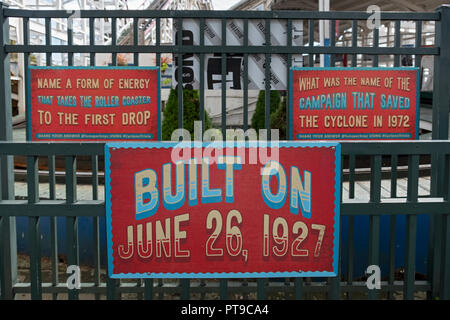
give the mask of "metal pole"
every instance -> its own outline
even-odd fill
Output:
[[[0,24],[2,27],[0,33],[0,42],[2,45],[2,50],[0,50],[0,74],[4,76],[0,76],[0,141],[12,141],[12,116],[11,93],[10,67],[9,56],[4,49],[4,45],[9,44],[9,24],[8,20],[4,15],[4,9],[8,6],[0,2]],[[10,217],[0,216],[1,224],[0,255],[1,273],[0,271],[1,295],[1,299],[13,299],[14,297],[12,290],[13,285],[17,280],[17,254],[16,231],[16,222],[15,217]],[[0,156],[0,167],[1,199],[6,200],[12,200],[14,197],[14,184],[13,161],[13,156],[10,155]]]
[[[443,5],[436,10],[441,13],[440,21],[436,23],[436,41],[435,45],[440,47],[440,54],[434,57],[434,61],[433,98],[432,139],[448,140],[449,136],[449,127],[450,81],[449,77],[450,71],[450,42],[445,40],[450,29],[450,5]],[[442,299],[449,299],[450,293],[450,271],[448,270],[450,251],[448,240],[448,231],[447,224],[443,217],[439,215],[439,219],[434,223],[436,237],[435,240],[440,242],[441,252],[439,261],[432,261],[439,264],[434,266],[435,273],[440,269],[441,278],[440,279],[439,297]],[[438,158],[439,164],[439,173],[438,190],[439,194],[444,194],[445,190],[444,184],[448,182],[443,179],[445,164],[444,154]],[[436,280],[432,284],[437,285]],[[440,227],[440,231],[435,229]],[[434,292],[437,292],[436,286]]]
[[[328,20],[319,20],[319,27],[320,45],[323,46],[329,46],[330,44],[330,21]],[[330,1],[328,0],[319,0],[319,11],[324,12],[330,11]],[[330,65],[330,55],[328,54],[321,54],[320,57],[320,66],[323,67],[329,67]]]
[[[432,136],[433,140],[448,140],[449,114],[449,90],[450,82],[448,76],[450,72],[450,41],[443,41],[450,27],[450,6],[444,5],[436,9],[440,14],[440,20],[436,22],[435,29],[435,46],[439,47],[440,51],[439,55],[434,56],[433,79]],[[441,255],[444,253],[442,239],[446,239],[443,233],[443,219],[441,215],[432,218],[432,232],[430,233],[433,238],[433,248],[432,261],[430,261],[432,273],[431,276],[431,294],[433,298],[439,296],[439,291],[443,290],[445,282],[448,282],[448,270],[442,270],[441,265],[446,259]],[[442,196],[444,193],[444,170],[445,162],[444,155],[436,154],[432,154],[431,188],[434,190],[432,196]],[[442,279],[445,275],[447,279]]]
[[[450,70],[450,42],[445,40],[450,29],[450,5],[443,5],[436,10],[441,13],[441,17],[440,21],[436,22],[436,46],[439,46],[441,54],[434,56],[434,62],[433,97],[433,115],[432,122],[433,126],[432,135],[432,139],[447,140],[448,138],[449,116],[449,87],[450,82],[449,78]]]

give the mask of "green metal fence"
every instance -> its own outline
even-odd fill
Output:
[[[0,58],[0,126],[0,173],[1,189],[0,212],[0,293],[2,299],[11,299],[22,293],[30,293],[32,299],[42,299],[46,293],[55,299],[66,293],[70,299],[77,299],[83,294],[91,294],[96,298],[106,297],[112,299],[132,297],[146,299],[179,296],[184,299],[193,298],[272,298],[281,296],[285,298],[394,298],[394,292],[402,292],[405,299],[412,299],[417,291],[426,292],[428,298],[450,299],[450,143],[448,139],[450,52],[450,41],[444,41],[444,35],[450,28],[450,7],[443,6],[431,13],[381,13],[381,20],[395,20],[395,42],[393,47],[379,47],[378,30],[374,29],[374,44],[370,47],[360,47],[357,42],[358,20],[366,20],[370,14],[361,12],[328,12],[284,11],[280,12],[206,11],[80,11],[79,18],[89,20],[90,45],[74,45],[72,30],[68,29],[68,45],[51,45],[51,18],[67,18],[70,26],[72,18],[66,11],[34,11],[10,9],[2,5],[0,17],[2,27]],[[356,67],[358,54],[373,55],[373,67],[378,66],[378,55],[394,55],[394,66],[400,66],[400,55],[405,54],[415,55],[415,66],[420,66],[420,55],[434,55],[433,128],[433,141],[407,142],[342,142],[343,163],[348,163],[349,199],[341,200],[341,214],[348,217],[348,246],[344,257],[341,249],[340,262],[348,265],[346,275],[341,270],[339,277],[312,281],[308,279],[204,280],[182,280],[174,282],[155,280],[118,281],[107,278],[101,266],[100,224],[99,219],[105,215],[105,204],[99,197],[99,159],[103,154],[104,143],[12,143],[11,87],[9,71],[9,55],[16,52],[24,53],[25,67],[29,65],[30,53],[45,52],[49,66],[53,52],[67,52],[69,65],[73,65],[74,53],[90,53],[90,64],[94,66],[96,53],[112,53],[112,65],[117,64],[117,53],[133,52],[135,65],[139,65],[139,53],[156,53],[156,65],[161,65],[161,53],[175,53],[179,67],[183,64],[183,54],[199,53],[202,71],[206,53],[221,54],[222,109],[221,126],[223,132],[227,129],[226,107],[226,53],[243,53],[244,59],[243,130],[248,129],[248,54],[265,54],[266,62],[274,54],[286,54],[289,69],[292,55],[300,53],[308,55],[309,65],[313,64],[314,54],[331,54],[331,66],[335,66],[335,55],[345,53],[352,56],[351,64]],[[227,46],[225,31],[220,46],[204,46],[204,36],[200,35],[200,46],[184,45],[180,33],[175,44],[162,46],[160,42],[160,27],[162,18],[174,18],[179,26],[188,18],[199,18],[201,31],[207,19],[220,19],[223,27],[227,19],[244,19],[244,46]],[[355,255],[354,243],[363,239],[354,239],[354,217],[369,215],[368,256],[367,265],[380,264],[380,220],[382,215],[390,215],[389,250],[389,276],[382,284],[382,290],[368,290],[364,280],[353,274],[353,264],[359,257]],[[69,290],[58,269],[57,217],[65,217],[66,223],[67,265],[77,265],[79,260],[78,217],[91,217],[93,227],[92,242],[95,254],[93,272],[89,280],[83,279],[81,290]],[[331,21],[331,35],[335,34],[335,20],[350,20],[353,29],[351,46],[337,46],[335,37],[331,38],[330,46],[314,46],[314,23],[322,19]],[[417,216],[424,213],[430,216],[428,247],[427,272],[425,280],[415,279]],[[29,217],[29,274],[25,282],[17,278],[16,217]],[[395,280],[395,218],[399,215],[407,215],[404,280]],[[77,160],[78,156],[90,156],[92,165],[92,200],[77,200]],[[355,165],[357,157],[366,157],[370,162],[370,201],[355,200]],[[40,222],[43,217],[50,217],[51,247],[51,271],[49,280],[43,281],[41,261],[40,234]],[[27,200],[16,200],[14,190],[13,156],[25,155],[27,159]],[[138,18],[154,18],[156,25],[156,45],[138,45]],[[259,46],[248,46],[248,19],[264,19],[266,28],[266,44]],[[112,45],[96,45],[94,39],[95,18],[112,18]],[[285,19],[288,27],[287,46],[272,46],[270,42],[270,19]],[[116,45],[117,35],[115,25],[118,18],[133,19],[134,45]],[[48,200],[39,199],[38,157],[48,157],[50,196]],[[419,197],[419,160],[424,156],[431,158],[430,195]],[[65,157],[65,200],[55,200],[55,160],[57,156]],[[46,45],[30,45],[29,21],[34,18],[45,18]],[[308,27],[309,46],[292,46],[291,26],[294,19],[304,20]],[[416,21],[416,46],[412,48],[401,48],[400,21]],[[8,17],[19,17],[23,20],[24,43],[11,45],[8,39]],[[407,197],[403,198],[396,196],[399,158],[407,158]],[[435,21],[435,47],[424,47],[421,42],[423,21]],[[382,166],[390,169],[390,198],[381,198]],[[265,81],[265,120],[266,128],[270,128],[270,81]],[[200,119],[205,120],[205,106],[204,75],[200,79]],[[178,126],[182,128],[183,101],[182,86],[178,86]],[[265,69],[265,78],[270,79],[270,68]],[[178,79],[182,78],[182,68],[178,68]],[[384,158],[389,158],[388,165],[383,162]]]

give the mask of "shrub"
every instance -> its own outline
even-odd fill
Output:
[[[255,113],[254,113],[251,121],[251,125],[257,132],[261,129],[265,129],[265,91],[261,90],[259,94],[256,106]],[[280,105],[281,99],[280,93],[275,90],[270,90],[270,114],[274,113],[278,109]]]
[[[183,128],[190,132],[192,139],[194,138],[194,121],[200,121],[200,98],[197,90],[183,90]],[[178,93],[176,89],[171,89],[163,114],[164,115],[162,125],[162,140],[169,141],[171,140],[171,136],[174,130],[178,129]],[[205,109],[205,116],[204,131],[212,127],[212,125],[209,116]]]
[[[282,102],[277,109],[271,116],[271,129],[279,129],[279,139],[282,140],[287,140],[287,131],[286,133],[287,126],[286,105],[286,97],[282,97]]]

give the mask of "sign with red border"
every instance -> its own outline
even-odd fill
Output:
[[[28,78],[28,140],[37,141],[68,141],[79,140],[102,141],[131,140],[160,141],[160,107],[159,68],[153,67],[30,67]]]
[[[290,109],[290,117],[289,136],[290,140],[391,140],[418,139],[419,121],[419,68],[343,68],[291,68]]]
[[[108,263],[109,276],[113,278],[188,278],[211,277],[215,278],[256,277],[292,277],[335,276],[337,272],[339,244],[340,174],[340,145],[336,143],[277,142],[260,147],[252,142],[231,145],[218,142],[208,144],[168,143],[106,143],[105,151]]]

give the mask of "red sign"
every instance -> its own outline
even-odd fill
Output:
[[[418,68],[292,68],[291,73],[290,140],[344,140],[348,139],[355,140],[370,139],[377,140],[418,139],[419,105]]]
[[[31,140],[36,141],[93,140],[97,141],[112,140],[160,140],[159,68],[150,67],[30,67],[29,72],[28,135]]]
[[[340,145],[336,143],[280,142],[267,148],[248,145],[225,147],[219,144],[194,147],[187,145],[180,146],[174,143],[107,143],[105,149],[106,197],[109,276],[115,278],[249,277],[332,276],[337,275],[339,232],[340,171]]]

